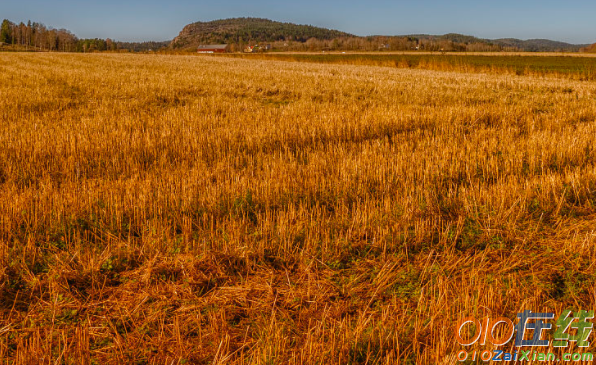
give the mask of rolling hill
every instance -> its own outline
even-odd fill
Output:
[[[530,52],[546,52],[553,51],[572,52],[576,52],[587,45],[583,44],[579,45],[545,39],[538,39],[522,40],[511,38],[507,38],[503,39],[497,39],[492,41],[495,43],[507,47],[511,47]]]
[[[380,35],[361,37],[341,31],[312,26],[281,22],[260,18],[232,18],[205,22],[196,22],[185,26],[177,37],[171,42],[170,47],[176,49],[192,49],[201,44],[219,44],[224,43],[232,45],[232,49],[239,50],[238,46],[251,43],[274,42],[286,42],[305,43],[310,40],[316,39],[319,43],[309,50],[375,50],[381,45],[394,45],[390,47],[381,47],[385,50],[406,50],[413,49],[436,50],[466,51],[475,50],[512,50],[534,52],[576,52],[589,45],[578,45],[544,39],[521,40],[512,38],[494,39],[485,39],[467,35],[453,33],[442,35],[419,34],[396,36],[386,36]],[[335,41],[334,46],[330,43]]]
[[[582,44],[573,44],[545,39],[536,39],[524,40],[512,38],[490,39],[485,39],[472,36],[454,33],[442,35],[434,35],[420,34],[410,35],[406,36],[424,40],[449,41],[458,44],[465,44],[482,43],[500,46],[509,49],[513,48],[521,51],[534,52],[576,52],[588,45]]]
[[[219,43],[238,44],[250,41],[260,42],[291,41],[304,42],[312,37],[321,40],[330,40],[345,37],[353,37],[353,35],[343,32],[314,26],[280,22],[259,18],[232,18],[205,22],[198,22],[187,25],[171,43],[172,48],[188,48],[195,47],[201,44],[214,44]]]

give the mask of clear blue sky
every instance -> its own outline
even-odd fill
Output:
[[[501,0],[453,0],[449,1],[427,0],[373,0],[365,1],[315,0],[292,1],[254,0],[250,1],[242,0],[197,1],[183,0],[105,0],[101,1],[59,0],[1,0],[0,17],[17,22],[30,20],[37,21],[56,28],[67,28],[81,38],[110,38],[123,41],[170,40],[188,23],[233,17],[252,16],[337,29],[359,35],[443,34],[453,32],[488,38],[499,38],[512,37],[524,39],[545,38],[575,43],[596,43],[596,0]]]

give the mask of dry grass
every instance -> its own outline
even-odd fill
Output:
[[[143,55],[0,54],[0,359],[7,363],[82,364],[343,364],[452,363],[457,346],[453,334],[454,324],[465,315],[513,316],[523,309],[560,311],[568,307],[591,309],[595,307],[594,268],[596,232],[596,83],[570,80],[357,66],[325,65],[221,58]]]
[[[460,53],[441,54],[437,53],[394,53],[376,52],[343,54],[339,53],[295,53],[273,52],[252,54],[232,53],[212,55],[216,57],[229,57],[250,59],[304,62],[361,66],[374,66],[419,69],[448,72],[477,73],[506,75],[529,76],[536,78],[553,78],[572,79],[580,81],[596,81],[596,58],[591,56],[583,56],[583,54],[570,54],[566,56],[556,53],[547,56],[533,54],[519,55],[507,53],[496,54]]]
[[[511,52],[507,51],[493,52],[457,52],[425,51],[344,51],[339,51],[297,52],[287,52],[272,52],[267,54],[319,54],[323,53],[328,54],[348,54],[371,55],[442,55],[465,56],[516,56],[539,57],[596,57],[595,53],[583,52],[533,52],[527,51]]]

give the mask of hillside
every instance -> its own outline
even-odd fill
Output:
[[[188,48],[195,47],[201,44],[218,43],[239,44],[247,42],[259,42],[292,41],[304,42],[312,37],[321,40],[331,40],[336,38],[351,37],[349,33],[307,25],[301,25],[281,22],[258,18],[234,18],[205,22],[198,22],[187,25],[171,43],[173,48]]]
[[[506,47],[513,47],[524,51],[535,52],[563,51],[570,52],[576,52],[586,45],[578,45],[544,39],[538,39],[522,40],[510,38],[506,38],[504,39],[499,39],[493,40],[494,43]]]
[[[417,34],[412,34],[399,37],[415,38],[415,39],[431,41],[448,41],[456,43],[486,43],[491,42],[487,39],[483,39],[472,36],[454,33],[447,33],[449,34],[441,35]]]
[[[545,39],[538,39],[522,40],[513,38],[491,39],[485,39],[472,36],[453,33],[442,35],[432,35],[422,34],[408,35],[408,37],[429,41],[447,41],[456,44],[483,44],[499,46],[505,49],[516,49],[521,51],[534,52],[576,52],[587,45],[579,45]]]
[[[350,34],[345,32],[307,25],[280,22],[259,18],[233,18],[204,22],[197,22],[185,26],[177,37],[171,42],[170,46],[175,49],[192,49],[201,44],[218,44],[223,43],[230,44],[235,51],[241,50],[243,45],[260,43],[264,42],[273,43],[273,48],[288,50],[308,50],[312,51],[329,50],[369,51],[376,50],[410,50],[415,49],[435,51],[497,51],[510,50],[534,52],[576,52],[588,45],[578,45],[544,39],[536,39],[524,40],[509,38],[490,40],[467,35],[452,33],[441,35],[420,34],[399,36],[387,36],[379,35],[363,37]],[[294,41],[294,46],[287,48],[285,43]]]

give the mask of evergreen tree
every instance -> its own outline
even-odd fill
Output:
[[[6,43],[8,44],[12,43],[11,24],[9,20],[5,19],[4,19],[0,27],[0,42]]]

